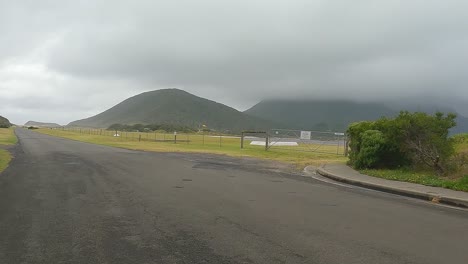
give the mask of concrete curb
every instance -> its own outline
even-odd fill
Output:
[[[344,177],[334,174],[326,170],[325,165],[323,165],[316,169],[316,173],[320,175],[336,181],[370,189],[376,190],[399,195],[410,197],[443,204],[464,208],[468,208],[468,200],[464,200],[456,198],[445,196],[435,195],[431,193],[402,189],[380,184],[357,180]],[[304,170],[307,174],[314,173],[312,168],[306,167]]]

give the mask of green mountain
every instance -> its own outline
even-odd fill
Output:
[[[260,130],[273,127],[273,122],[263,120],[259,118],[250,116],[225,105],[193,95],[187,92],[177,89],[164,89],[144,93],[134,96],[95,116],[81,120],[71,122],[68,126],[106,128],[113,124],[124,124],[128,125],[139,124],[171,124],[187,126],[195,128],[205,125],[209,128],[219,131],[239,132],[243,130]]]
[[[61,127],[61,125],[54,123],[48,123],[33,121],[28,121],[24,126],[30,127],[28,126],[38,127],[47,127],[52,128],[57,127]]]
[[[342,131],[346,130],[348,124],[356,121],[377,119],[383,116],[390,116],[395,114],[395,111],[381,104],[373,103],[359,103],[348,101],[341,101],[337,100],[333,101],[305,100],[269,100],[261,102],[244,112],[244,113],[268,120],[274,120],[285,125],[286,127],[292,129],[301,129],[325,131],[329,130],[336,131]]]
[[[2,116],[0,116],[0,128],[8,128],[12,126],[12,125],[8,119]]]
[[[427,106],[401,105],[393,107],[391,103],[361,103],[349,101],[331,100],[327,101],[323,100],[269,100],[261,102],[244,112],[247,114],[268,120],[273,120],[283,124],[290,129],[300,129],[324,131],[330,130],[335,131],[345,131],[348,125],[353,122],[365,120],[374,120],[384,116],[389,117],[396,116],[400,110],[419,111],[433,113],[439,110],[446,112],[452,112],[448,109],[431,106]],[[468,132],[468,118],[459,115],[457,119],[457,127],[453,128],[451,132],[456,133]]]

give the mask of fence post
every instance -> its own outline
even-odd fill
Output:
[[[339,155],[340,141],[337,137],[336,143],[337,141],[337,150],[336,154]]]
[[[266,134],[265,149],[265,151],[268,151],[269,145],[269,137],[267,133]]]
[[[347,137],[345,137],[344,142],[345,140],[344,145],[344,149],[345,147],[344,152],[345,157],[349,156],[348,155],[348,153],[349,141]]]
[[[219,139],[219,145],[221,148],[222,144],[222,137],[220,134]]]
[[[205,132],[203,132],[202,137],[202,143],[204,146],[205,142]]]
[[[141,142],[141,134],[139,134],[139,142]]]
[[[244,132],[242,132],[241,137],[241,149],[245,148],[244,147]]]

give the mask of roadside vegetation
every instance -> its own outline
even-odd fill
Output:
[[[7,118],[0,116],[0,128],[8,128],[12,126],[10,122]]]
[[[176,131],[186,133],[192,133],[196,132],[196,130],[190,127],[182,125],[168,124],[151,124],[147,125],[141,124],[128,125],[120,124],[114,124],[110,126],[107,130],[114,131],[125,131],[134,132],[157,131]]]
[[[351,124],[348,130],[350,151],[348,164],[365,174],[386,179],[403,181],[464,191],[468,191],[468,134],[461,134],[454,136],[449,136],[449,132],[456,124],[456,115],[439,113],[432,115],[424,113],[412,113],[403,111],[394,119],[382,118],[376,121],[367,121]]]
[[[158,131],[151,133],[125,132],[119,132],[119,137],[114,137],[115,131],[101,130],[94,130],[82,129],[81,134],[79,129],[72,130],[50,129],[42,128],[35,131],[46,134],[96,144],[129,149],[136,150],[162,152],[183,152],[206,153],[220,154],[238,157],[247,157],[265,159],[279,161],[289,163],[295,165],[297,169],[301,169],[308,165],[312,165],[317,166],[324,163],[338,162],[345,163],[347,158],[342,155],[301,151],[277,148],[266,151],[264,146],[251,146],[247,142],[244,149],[240,149],[240,138],[238,138],[226,135],[221,137],[208,134],[204,135],[197,133],[181,133],[177,135],[177,144],[174,143],[174,137],[173,133],[165,133]],[[330,153],[336,152],[336,147],[330,145]]]
[[[14,133],[14,129],[12,128],[0,128],[0,172],[2,172],[8,165],[11,160],[11,154],[5,149],[4,149],[6,146],[13,145],[17,143],[17,139]]]

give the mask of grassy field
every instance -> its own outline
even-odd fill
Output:
[[[14,133],[14,129],[12,128],[0,128],[0,145],[13,145],[17,143],[17,139]]]
[[[38,129],[37,132],[46,134],[80,141],[103,145],[136,150],[163,152],[185,152],[208,153],[221,154],[238,157],[249,157],[280,161],[290,163],[301,169],[308,165],[319,165],[324,163],[337,162],[343,163],[348,159],[342,155],[330,154],[336,152],[337,146],[321,146],[320,150],[328,153],[319,153],[276,148],[265,152],[265,147],[259,146],[250,146],[247,141],[244,149],[240,149],[240,138],[228,136],[222,136],[194,134],[177,134],[177,143],[175,143],[174,134],[154,133],[119,132],[119,137],[112,136],[117,132],[102,130],[82,130],[76,129],[71,131],[56,129]]]
[[[17,143],[17,139],[14,133],[14,132],[13,128],[5,129],[7,128],[0,128],[0,147],[2,146],[13,145]],[[0,172],[2,172],[8,165],[11,160],[11,155],[7,150],[3,149],[0,148]]]
[[[468,163],[460,171],[447,177],[440,177],[432,172],[417,172],[409,170],[374,170],[376,169],[368,170],[361,170],[360,172],[364,174],[385,179],[409,182],[432,186],[439,187],[468,192]],[[456,145],[455,148],[457,153],[460,155],[468,155],[468,134],[463,134],[455,136]]]

